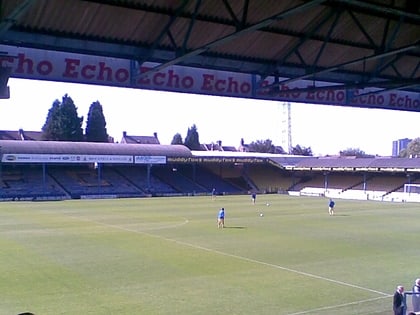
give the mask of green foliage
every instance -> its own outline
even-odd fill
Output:
[[[92,103],[89,109],[87,118],[85,135],[86,137],[86,141],[91,142],[108,142],[108,137],[105,118],[103,112],[102,105],[97,101]]]
[[[420,137],[413,139],[407,146],[407,148],[401,151],[399,155],[399,157],[420,157]]]
[[[65,141],[83,141],[83,134],[82,127],[83,117],[78,117],[77,109],[72,99],[67,94],[62,97],[62,102],[55,100],[48,113],[46,121],[42,129],[42,137],[44,140]]]
[[[181,135],[178,133],[176,133],[173,138],[171,144],[174,145],[181,145],[183,144],[183,140]]]
[[[198,150],[202,149],[200,147],[199,136],[196,125],[195,124],[190,128],[188,128],[187,135],[185,139],[185,143],[184,144],[191,150]]]
[[[351,156],[355,157],[362,158],[374,157],[374,155],[367,154],[362,150],[358,148],[349,148],[339,152],[340,156]]]
[[[258,140],[249,144],[249,151],[251,152],[270,153],[275,153],[275,148],[271,140],[267,139],[265,140]]]
[[[43,127],[42,128],[42,139],[45,140],[59,140],[60,135],[61,131],[59,120],[60,112],[60,103],[57,99],[53,103],[51,108],[49,109],[46,121]]]
[[[76,200],[60,202],[0,202],[0,273],[2,277],[0,283],[0,314],[17,314],[24,311],[45,315],[93,314],[97,315],[168,314],[218,315],[233,314],[250,315],[256,314],[367,315],[392,313],[392,294],[397,283],[409,287],[417,276],[415,264],[420,258],[418,247],[418,224],[420,217],[417,204],[337,200],[335,217],[328,216],[326,198],[292,197],[284,195],[258,195],[256,206],[250,202],[248,195],[237,196],[221,196],[212,201],[210,196],[105,200]],[[226,210],[226,229],[216,229],[217,210],[223,206]],[[263,210],[264,218],[258,215]]]
[[[291,154],[296,155],[308,156],[312,156],[313,155],[311,147],[306,147],[298,145],[296,145],[296,146],[292,148]]]

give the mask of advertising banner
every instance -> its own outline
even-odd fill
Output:
[[[420,112],[420,94],[397,90],[381,91],[375,88],[363,89],[343,89],[330,87],[338,84],[324,81],[298,80],[285,84],[281,84],[289,78],[277,78],[279,83],[275,90],[263,87],[276,83],[274,77],[268,77],[263,79],[258,75],[189,67],[176,65],[167,67],[158,71],[152,70],[160,64],[146,62],[140,66],[136,61],[108,57],[77,54],[0,45],[0,49],[3,53],[0,57],[0,66],[12,68],[11,77],[20,78],[89,84],[178,92],[222,96],[291,102],[373,108],[393,109]],[[322,89],[312,89],[315,87],[322,87]]]
[[[133,164],[133,156],[129,155],[85,155],[63,154],[12,154],[8,153],[2,155],[2,163],[76,163],[92,163],[129,164]]]
[[[134,159],[134,163],[137,164],[166,164],[166,156],[135,156]]]

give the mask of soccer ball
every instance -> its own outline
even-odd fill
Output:
[[[262,213],[260,213],[260,217],[263,217],[265,215]]]
[[[266,203],[266,206],[270,206],[270,203]]]

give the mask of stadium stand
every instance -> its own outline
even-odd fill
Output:
[[[220,194],[247,194],[251,191],[262,193],[287,193],[295,195],[306,195],[325,196],[337,198],[394,201],[420,201],[420,193],[404,192],[404,184],[420,183],[420,158],[367,158],[307,157],[245,152],[217,151],[191,151],[184,146],[152,144],[76,143],[44,141],[0,140],[0,200],[33,200],[79,198],[111,198],[190,195],[210,195],[213,188]]]
[[[64,190],[75,199],[84,198],[90,198],[99,197],[103,198],[110,197],[142,197],[146,195],[143,191],[131,184],[111,168],[107,167],[103,168],[101,172],[87,167],[73,166],[69,167],[54,167],[49,169],[49,173]]]
[[[270,193],[279,193],[288,191],[293,185],[295,180],[296,180],[291,173],[283,170],[270,164],[265,165],[255,165],[248,167],[246,172],[256,186],[259,192]]]
[[[241,191],[257,190],[255,186],[252,185],[246,175],[245,172],[243,163],[237,163],[225,165],[224,166],[219,163],[208,163],[203,165],[205,168],[228,183],[230,183],[236,187],[239,187]]]
[[[155,176],[154,177],[151,173],[148,178],[147,168],[143,166],[132,167],[126,166],[124,167],[116,167],[115,170],[133,184],[148,194],[152,196],[167,196],[179,194],[180,192],[175,189]]]
[[[177,167],[166,167],[158,166],[152,168],[152,174],[164,182],[175,188],[179,192],[189,195],[203,195],[209,193],[209,189],[206,188],[196,183],[191,179],[186,176],[181,172],[178,172]]]
[[[5,200],[50,200],[63,199],[67,197],[65,192],[51,177],[46,174],[45,175],[40,167],[21,166],[19,167],[3,167],[0,183],[0,199]]]
[[[240,187],[237,187],[230,183],[224,180],[222,177],[218,176],[204,168],[196,165],[185,165],[177,168],[177,171],[181,173],[192,181],[201,186],[205,188],[206,191],[211,191],[214,187],[216,190],[219,194],[238,194],[242,191]]]

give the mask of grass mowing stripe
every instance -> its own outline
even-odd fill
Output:
[[[71,216],[73,218],[112,228],[134,233],[146,235],[157,238],[176,243],[182,245],[226,256],[241,260],[274,268],[309,277],[341,285],[358,289],[381,295],[386,297],[390,297],[390,294],[356,285],[337,280],[293,269],[278,265],[257,260],[250,258],[232,254],[208,248],[202,246],[164,237],[143,231],[135,230],[120,226],[96,221],[90,219]],[[183,224],[169,226],[172,227],[179,227],[189,222],[186,218]]]

